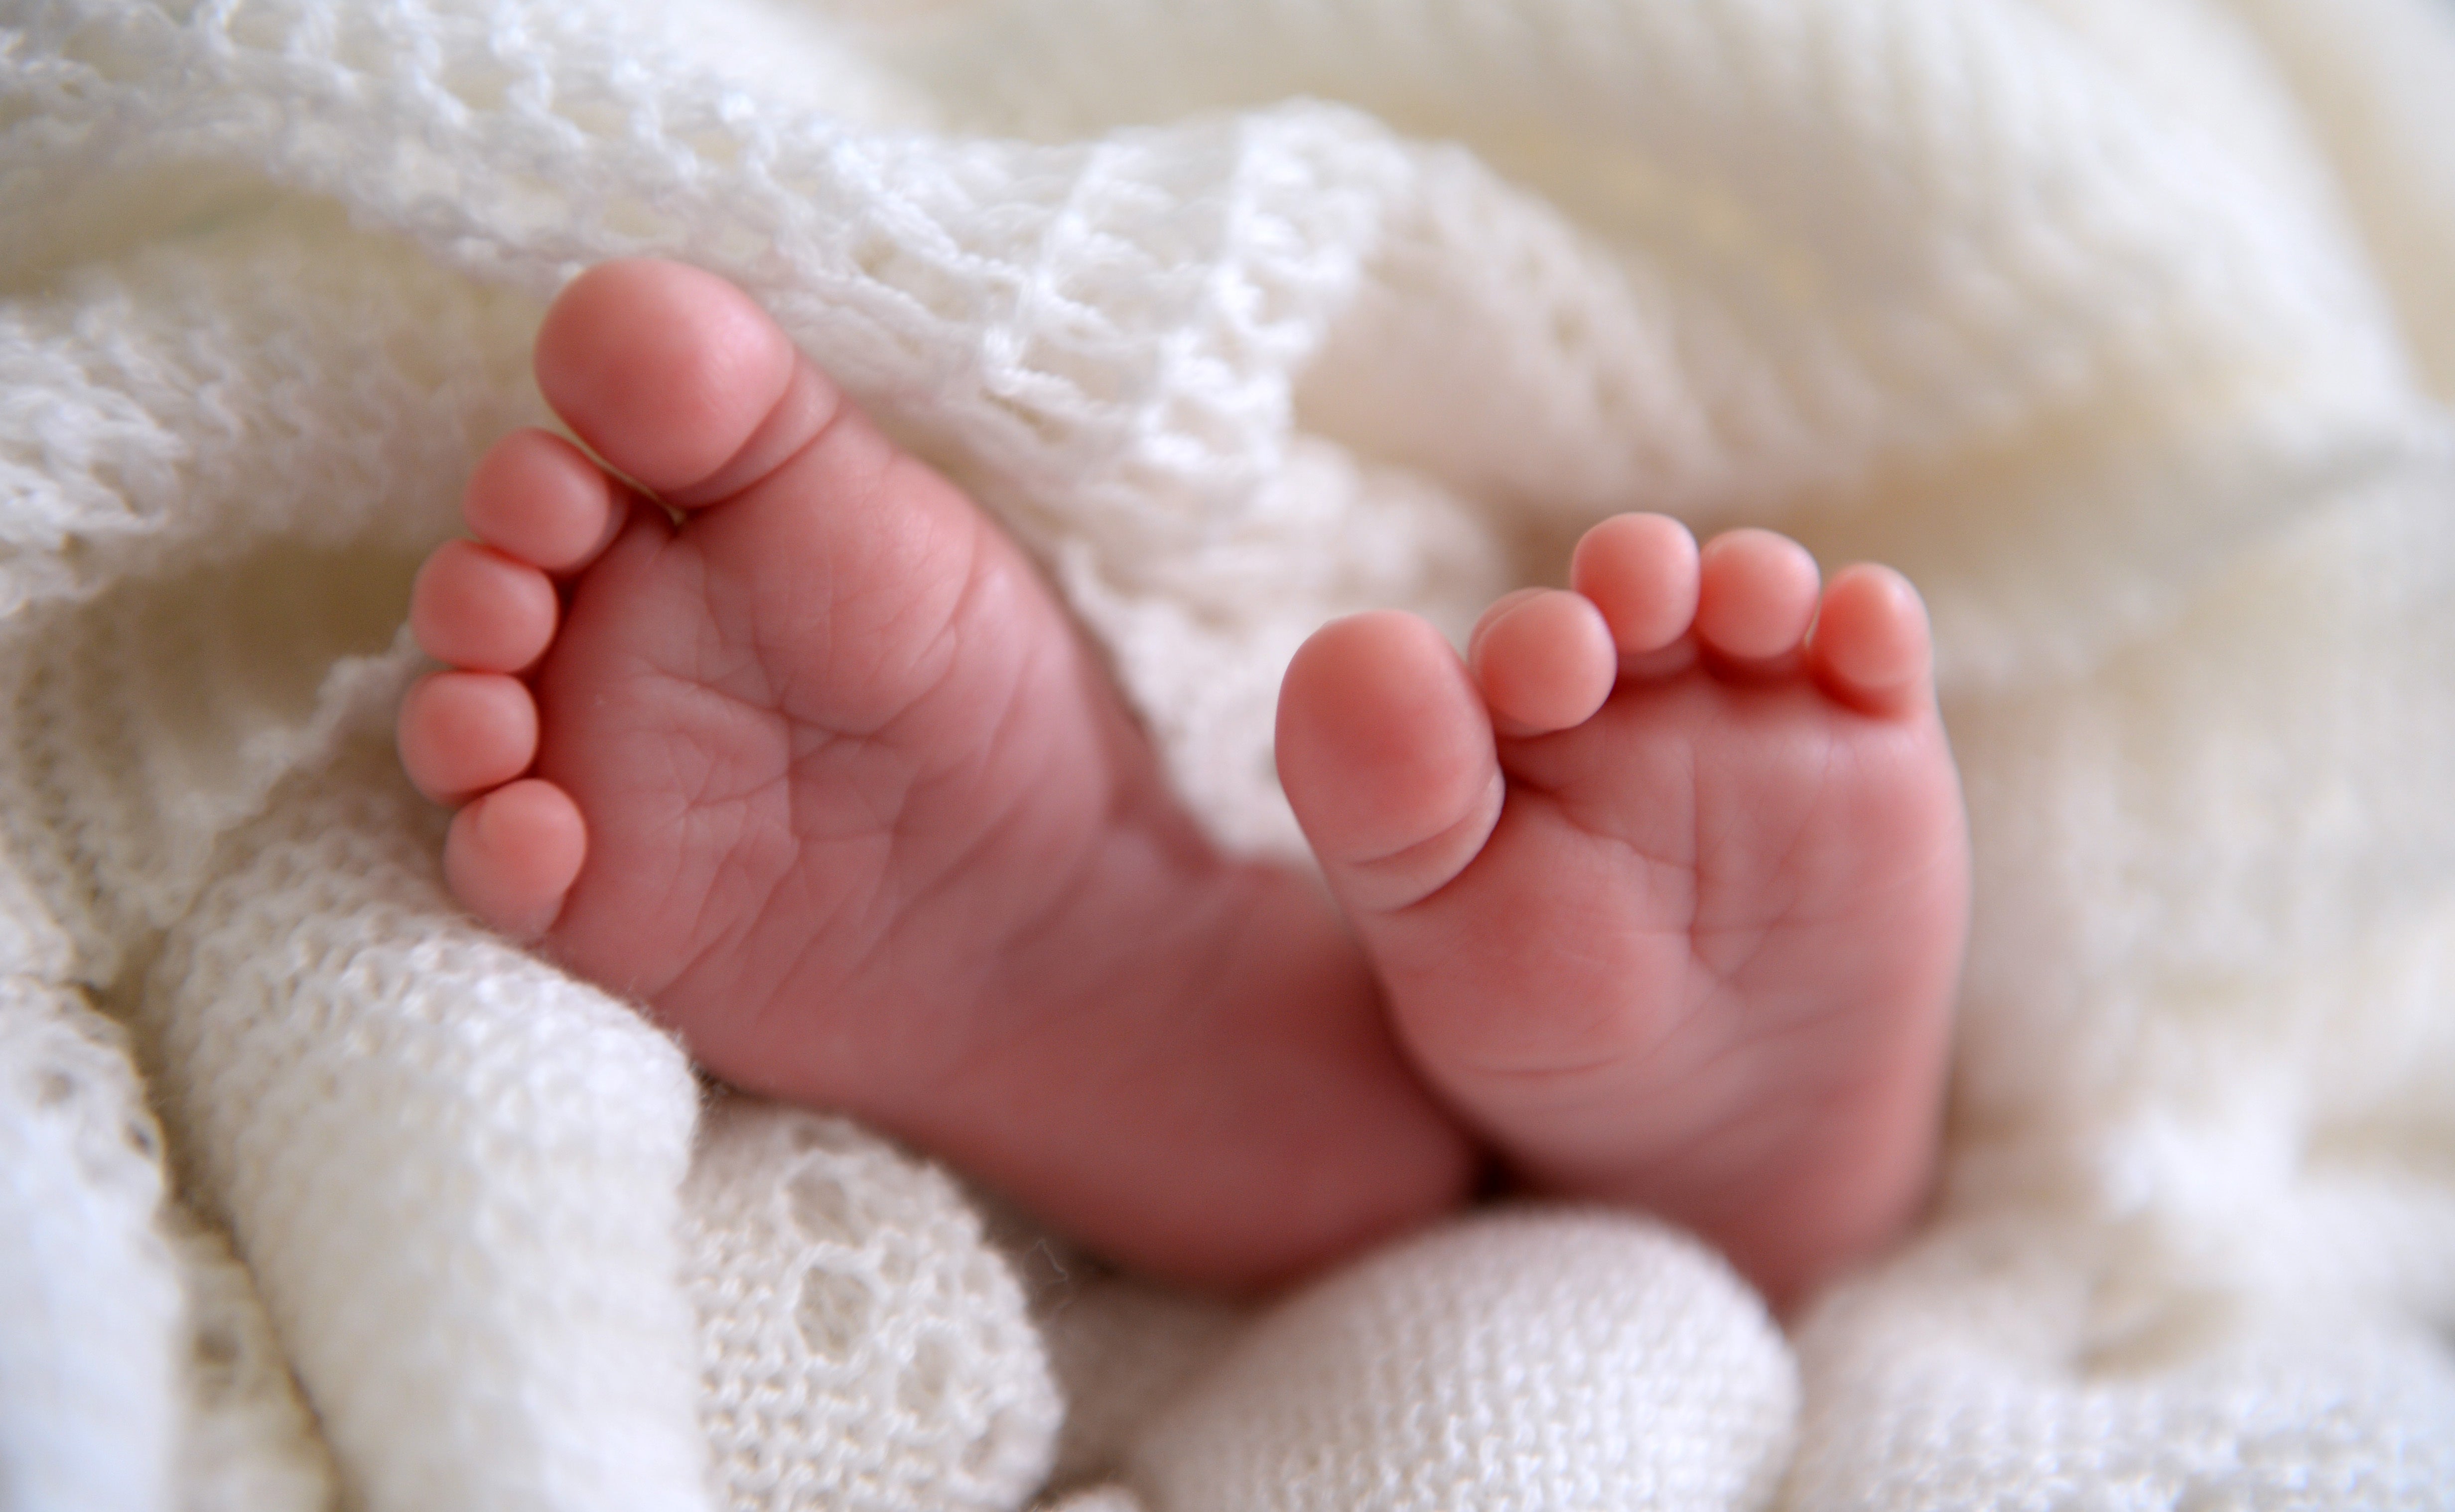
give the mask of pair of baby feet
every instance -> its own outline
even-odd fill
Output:
[[[1465,1200],[1492,1158],[1527,1186],[1649,1209],[1698,1230],[1776,1299],[1793,1297],[1904,1224],[1927,1183],[1969,883],[1958,783],[1933,700],[1924,612],[1897,574],[1859,566],[1824,584],[1802,547],[1757,530],[1696,542],[1671,520],[1623,515],[1585,536],[1567,590],[1525,590],[1492,605],[1462,659],[1425,622],[1390,612],[1333,622],[1306,644],[1285,676],[1277,733],[1280,777],[1327,880],[1221,854],[1180,808],[1098,658],[1013,542],[945,481],[890,445],[737,289],[680,265],[628,261],[584,274],[549,311],[535,356],[543,394],[595,457],[544,431],[503,439],[467,485],[468,541],[439,548],[416,585],[413,628],[443,670],[415,687],[398,718],[403,764],[423,792],[457,807],[444,860],[451,888],[477,917],[646,1008],[715,1073],[752,1091],[851,1112],[932,1151],[1117,1259],[1197,1283],[1249,1287],[1298,1274]]]

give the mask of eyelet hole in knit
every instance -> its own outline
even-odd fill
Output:
[[[868,1331],[874,1307],[870,1291],[859,1278],[813,1267],[802,1276],[794,1316],[799,1334],[812,1352],[834,1362],[847,1361]]]
[[[221,1328],[206,1327],[199,1330],[193,1341],[193,1359],[199,1371],[218,1379],[228,1378],[233,1374],[243,1353],[241,1342]]]
[[[583,134],[607,140],[619,140],[627,135],[628,114],[622,108],[611,102],[584,98],[558,97],[552,103],[553,113]]]
[[[676,133],[674,139],[678,145],[689,151],[706,167],[718,170],[727,170],[739,167],[745,155],[745,145],[741,138],[729,133],[713,130],[694,130]]]
[[[861,274],[908,299],[938,320],[960,325],[975,318],[976,294],[956,275],[928,261],[922,252],[951,251],[931,246],[917,251],[898,242],[879,228],[866,228],[846,251]]]
[[[949,1347],[942,1338],[934,1334],[923,1338],[915,1347],[910,1366],[898,1384],[898,1400],[904,1408],[917,1416],[928,1413],[944,1398],[951,1374]]]
[[[849,1245],[858,1243],[856,1213],[851,1197],[838,1179],[820,1171],[804,1170],[796,1174],[787,1184],[787,1195],[796,1227],[811,1240]]]
[[[1056,340],[1041,339],[1032,341],[1021,354],[1019,365],[1025,372],[1052,378],[1070,387],[1074,400],[1112,405],[1123,402],[1126,397],[1121,381],[1124,375],[1111,363],[1099,360],[1093,355]]]
[[[669,240],[679,235],[682,228],[681,223],[674,217],[660,214],[639,200],[619,197],[610,202],[603,213],[601,224],[606,231],[619,236],[635,238],[644,243]]]
[[[1007,396],[991,394],[985,397],[987,402],[1019,423],[1042,443],[1053,446],[1064,439],[1065,429],[1061,420],[1022,400]]]
[[[1016,1439],[1015,1414],[1001,1408],[993,1414],[985,1431],[963,1447],[960,1462],[966,1475],[978,1477],[987,1472],[991,1465],[1008,1458]]]
[[[473,114],[493,114],[500,112],[510,103],[513,92],[519,80],[518,75],[497,66],[464,63],[450,76],[438,78],[437,82],[450,97]]]

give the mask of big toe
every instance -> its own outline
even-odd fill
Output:
[[[673,504],[689,505],[722,497],[766,473],[822,426],[823,414],[839,402],[831,388],[801,358],[787,337],[746,294],[716,276],[684,264],[636,258],[599,265],[576,277],[550,308],[536,343],[535,367],[540,389],[557,413],[607,462]]]
[[[1288,668],[1279,702],[1276,748],[1280,780],[1293,810],[1337,892],[1351,909],[1390,909],[1415,902],[1452,879],[1479,851],[1498,816],[1504,790],[1489,718],[1469,670],[1436,630],[1419,618],[1379,611],[1332,622],[1305,644]]]
[[[1826,592],[1816,622],[1810,653],[1819,682],[1832,696],[1872,713],[1891,713],[1917,706],[1930,696],[1932,684],[1932,637],[1923,603],[1911,583],[1898,571],[1864,563],[1838,573]]]

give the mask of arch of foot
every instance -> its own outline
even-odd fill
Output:
[[[1124,1478],[1158,1512],[1343,1512],[1361,1506],[1417,1512],[1465,1507],[1751,1509],[1767,1505],[1789,1459],[1799,1395],[1792,1355],[1758,1300],[1719,1259],[1676,1231],[1623,1215],[1531,1208],[1496,1211],[1436,1230],[1328,1277],[1266,1313],[1149,1421],[1128,1451]]]

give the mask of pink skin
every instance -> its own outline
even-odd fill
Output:
[[[1283,685],[1277,755],[1287,793],[1377,972],[1411,1057],[1451,1108],[1536,1188],[1656,1211],[1711,1237],[1773,1298],[1789,1301],[1898,1232],[1921,1202],[1931,1173],[1949,1019],[1966,921],[1969,863],[1957,779],[1930,688],[1931,650],[1922,608],[1906,581],[1880,566],[1849,568],[1820,591],[1815,562],[1796,543],[1762,531],[1732,531],[1698,549],[1681,526],[1661,517],[1621,516],[1589,533],[1572,562],[1573,589],[1512,594],[1486,613],[1463,663],[1427,623],[1396,613],[1365,614],[1326,626],[1298,653]]]
[[[422,682],[403,704],[397,733],[406,770],[428,795],[458,806],[444,854],[449,885],[474,915],[649,1009],[718,1074],[759,1093],[850,1111],[943,1155],[1120,1260],[1204,1285],[1248,1288],[1301,1273],[1456,1204],[1472,1185],[1479,1153],[1402,1062],[1365,966],[1312,878],[1223,858],[1178,808],[1104,671],[1020,552],[948,484],[890,446],[737,290],[706,275],[664,263],[614,263],[583,275],[548,313],[535,358],[542,393],[598,459],[543,432],[512,435],[473,474],[464,513],[477,539],[436,551],[413,592],[414,632],[450,669]]]
[[[1310,878],[1219,855],[1167,794],[1150,749],[1065,614],[1013,545],[945,482],[890,446],[737,290],[674,264],[613,263],[578,278],[549,312],[536,356],[542,392],[595,457],[540,431],[505,439],[472,476],[464,512],[477,540],[438,549],[418,578],[412,626],[447,669],[413,689],[398,721],[403,763],[422,791],[455,806],[445,874],[473,914],[646,1007],[716,1073],[755,1091],[852,1112],[938,1153],[1124,1262],[1201,1285],[1249,1288],[1300,1274],[1463,1201],[1488,1146],[1545,1186],[1654,1207],[1694,1223],[1777,1295],[1793,1295],[1904,1222],[1925,1180],[1963,895],[1957,788],[1931,702],[1923,613],[1897,576],[1854,568],[1817,599],[1814,564],[1780,538],[1739,532],[1698,552],[1672,521],[1626,516],[1590,533],[1572,568],[1577,591],[1512,595],[1477,627],[1471,668],[1417,621],[1371,615],[1328,626],[1296,659],[1281,704],[1281,768],[1353,932]]]

